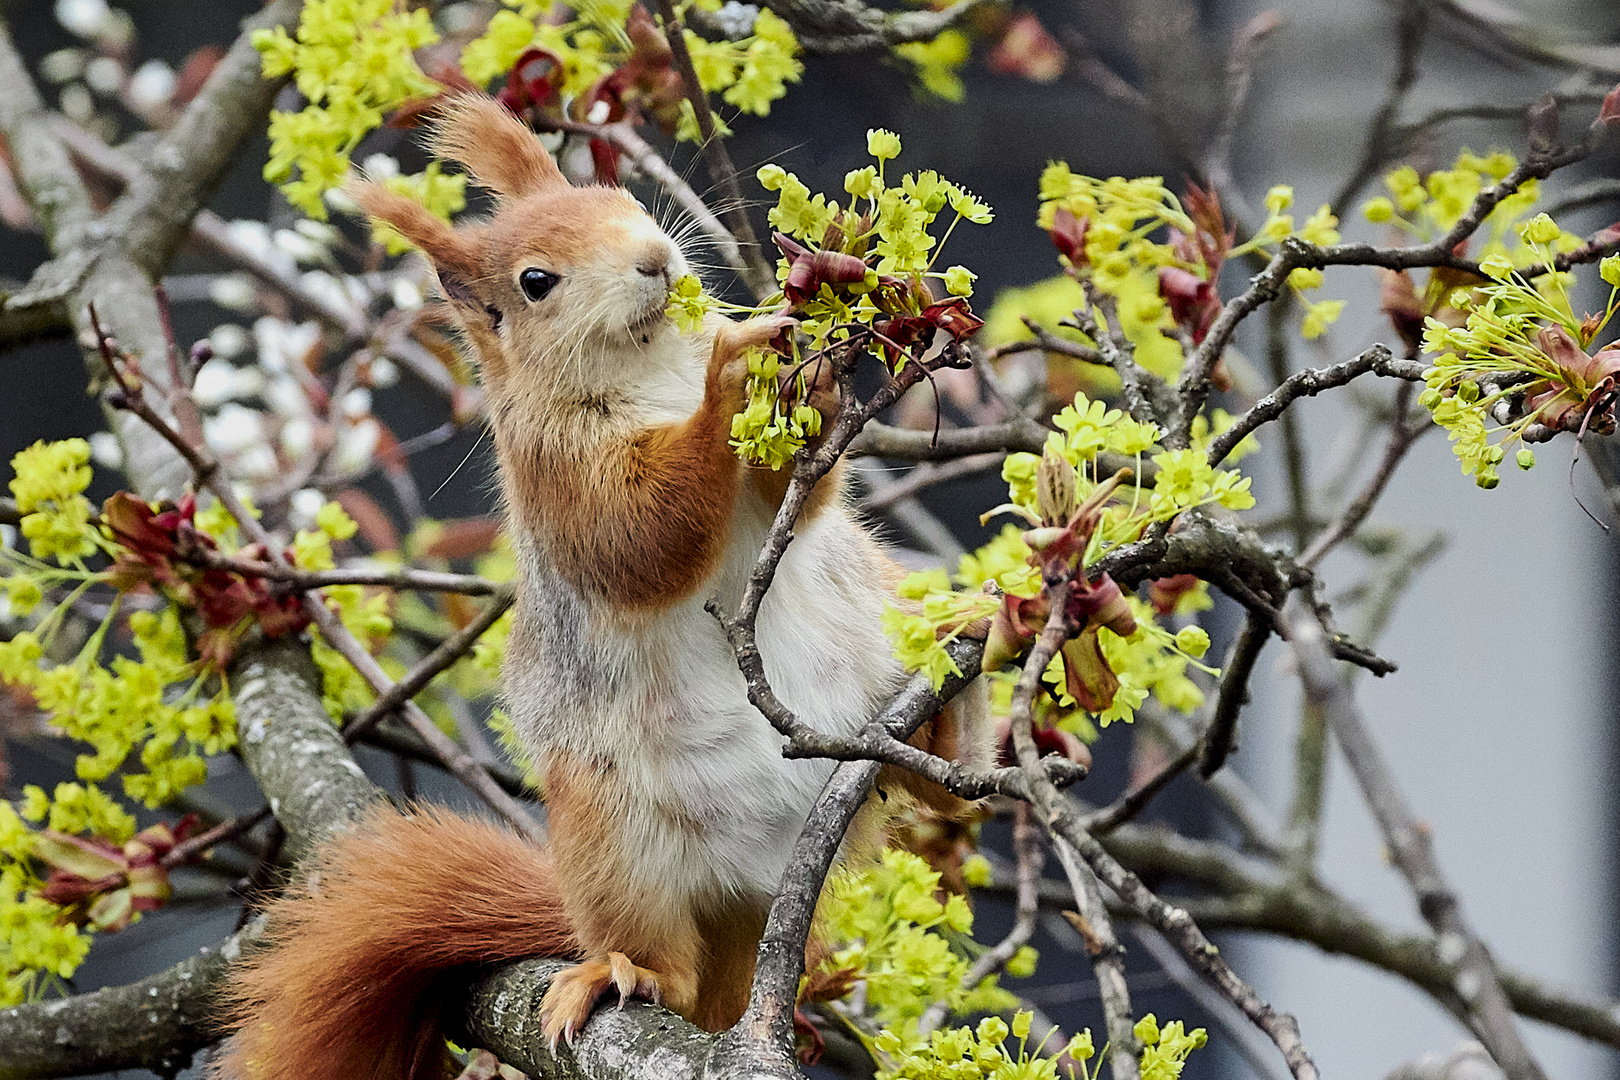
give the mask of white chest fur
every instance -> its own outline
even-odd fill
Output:
[[[636,853],[633,875],[699,896],[773,895],[805,818],[833,765],[827,761],[788,761],[781,756],[782,739],[747,699],[745,684],[719,626],[702,605],[713,594],[733,610],[769,524],[765,505],[750,494],[740,499],[730,544],[716,572],[693,595],[657,614],[626,615],[582,597],[525,551],[528,587],[521,616],[543,662],[509,666],[508,697],[517,728],[539,758],[557,754],[610,766],[624,797],[625,850]],[[804,722],[826,732],[852,731],[871,717],[904,678],[879,627],[885,593],[882,555],[874,542],[842,509],[829,509],[797,531],[759,613],[756,633],[768,677],[778,697]]]

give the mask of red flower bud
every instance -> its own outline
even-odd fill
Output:
[[[1068,259],[1071,265],[1076,268],[1087,265],[1087,257],[1085,251],[1085,241],[1089,226],[1089,218],[1079,219],[1068,209],[1060,207],[1055,213],[1053,226],[1049,233],[1055,246],[1061,255]]]
[[[1002,39],[991,52],[986,61],[989,68],[998,73],[1016,76],[1040,83],[1054,82],[1060,77],[1066,65],[1067,55],[1062,46],[1044,26],[1033,12],[1024,12],[1012,18]]]
[[[1117,676],[1109,666],[1101,651],[1097,627],[1091,625],[1079,636],[1066,643],[1062,650],[1067,691],[1081,707],[1092,713],[1102,713],[1111,706],[1120,684]]]
[[[1607,126],[1611,126],[1620,121],[1620,84],[1607,93],[1603,100],[1598,117],[1599,121]]]
[[[959,342],[977,332],[983,325],[983,320],[972,313],[964,297],[952,297],[946,300],[924,307],[922,318],[950,334],[953,339]]]
[[[817,294],[822,284],[847,285],[865,281],[868,268],[864,261],[852,255],[826,250],[812,251],[784,234],[777,231],[772,238],[790,262],[789,274],[784,284],[784,293],[789,302],[795,305],[801,304]]]
[[[1071,592],[1066,613],[1076,622],[1089,622],[1101,626],[1106,626],[1121,637],[1127,637],[1136,632],[1137,625],[1128,602],[1117,584],[1105,573],[1095,582],[1077,583]]]

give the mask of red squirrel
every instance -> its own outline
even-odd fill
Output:
[[[394,227],[427,256],[479,366],[488,397],[509,533],[518,556],[518,592],[502,682],[510,717],[543,779],[551,844],[545,851],[493,825],[433,810],[376,813],[327,845],[307,882],[270,907],[268,944],[247,956],[231,982],[232,1022],[239,1025],[215,1072],[244,1080],[438,1080],[447,1065],[435,987],[451,969],[539,955],[577,956],[582,962],[557,976],[541,1007],[546,1038],[572,1040],[602,998],[647,997],[713,1032],[731,1026],[745,1008],[763,923],[796,837],[834,763],[782,758],[782,739],[750,704],[729,645],[703,603],[713,595],[733,609],[783,495],[782,475],[747,467],[728,446],[730,419],[745,404],[746,354],[793,324],[780,314],[737,323],[711,315],[700,330],[683,334],[665,314],[672,283],[690,271],[684,254],[626,190],[571,186],[529,128],[493,99],[467,94],[442,109],[431,146],[493,192],[497,207],[488,221],[451,228],[411,201],[372,183],[351,189],[369,215]],[[835,475],[805,510],[757,618],[758,643],[775,692],[803,721],[828,732],[856,730],[906,682],[879,623],[902,572],[847,507]],[[964,698],[919,735],[938,752],[982,763],[990,752]],[[953,806],[944,792],[894,778],[937,806]]]

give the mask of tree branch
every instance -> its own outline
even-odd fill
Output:
[[[441,672],[447,669],[472,650],[479,638],[494,625],[511,606],[515,595],[512,589],[502,589],[470,623],[447,638],[400,679],[386,690],[381,691],[370,707],[342,728],[345,742],[352,744],[423,689]]]
[[[1259,655],[1271,633],[1271,623],[1251,611],[1234,646],[1219,687],[1214,713],[1197,747],[1200,777],[1207,780],[1222,768],[1228,756],[1236,746],[1237,724],[1240,711],[1248,702],[1248,683]]]
[[[868,6],[858,0],[767,0],[766,6],[789,23],[807,52],[831,55],[843,55],[889,48],[895,45],[932,39],[961,20],[984,0],[960,0],[940,10],[915,11],[892,13]]]
[[[1269,394],[1258,402],[1210,443],[1208,459],[1213,466],[1224,460],[1244,437],[1283,414],[1292,403],[1303,397],[1313,397],[1325,390],[1342,386],[1369,372],[1408,381],[1421,381],[1425,365],[1416,361],[1395,359],[1386,345],[1375,344],[1353,359],[1325,368],[1299,371],[1285,379]]]

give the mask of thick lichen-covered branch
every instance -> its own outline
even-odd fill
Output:
[[[958,0],[943,9],[892,13],[854,0],[769,0],[766,6],[790,24],[807,52],[826,54],[846,54],[872,51],[910,42],[929,40],[954,25],[980,4],[983,0]]]
[[[184,1066],[190,1055],[221,1035],[211,1022],[213,996],[230,963],[256,934],[253,927],[138,983],[0,1011],[0,1079],[25,1080],[136,1067],[167,1071]],[[361,774],[321,704],[317,675],[306,650],[291,641],[251,646],[241,652],[233,674],[240,745],[244,759],[285,827],[294,851],[307,851],[313,842],[349,821],[383,794]]]
[[[255,15],[172,128],[143,159],[142,168],[111,207],[98,216],[57,127],[57,117],[47,109],[0,22],[0,128],[18,168],[21,191],[43,229],[53,258],[38,268],[26,287],[5,299],[3,312],[61,306],[83,339],[92,337],[86,308],[95,302],[104,314],[107,327],[133,355],[155,361],[166,356],[168,344],[153,285],[242,141],[263,125],[278,84],[263,80],[250,39],[255,28],[292,24],[301,6],[296,0],[277,0]],[[185,478],[185,467],[162,441],[129,415],[110,418],[124,450],[125,472],[141,492],[177,491]],[[147,363],[146,375],[156,401],[169,386],[162,362]],[[100,361],[91,347],[85,357],[93,384],[100,379]]]

